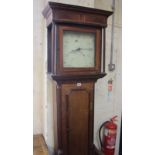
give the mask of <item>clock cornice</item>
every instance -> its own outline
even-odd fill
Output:
[[[47,28],[50,24],[55,23],[61,23],[61,22],[81,24],[98,26],[105,27],[107,26],[107,18],[114,13],[111,11],[109,11],[98,9],[88,7],[78,6],[66,4],[52,2],[48,2],[47,6],[45,8],[42,13],[46,19],[47,24]],[[74,15],[74,20],[71,16],[71,11]],[[62,11],[65,11],[65,14],[63,14],[64,12]],[[61,12],[63,13],[60,13]]]

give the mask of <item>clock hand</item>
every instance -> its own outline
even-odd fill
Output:
[[[75,52],[79,52],[82,50],[89,50],[87,51],[92,50],[94,49],[90,48],[80,48],[80,47],[76,49],[71,51],[70,53]],[[81,52],[81,53],[82,53],[83,52]],[[84,54],[83,53],[83,55],[84,55]]]
[[[78,48],[74,50],[73,50],[68,53],[68,55],[71,53],[77,52],[82,54],[84,57],[85,55],[82,51],[81,52],[82,48]]]
[[[81,50],[80,52],[81,48],[77,48],[79,49],[73,52],[77,52],[83,55],[84,57],[85,55]]]
[[[81,50],[94,50],[91,48],[81,48]]]
[[[80,48],[78,48],[74,50],[72,50],[67,54],[71,53],[78,52],[82,49]]]
[[[70,51],[73,52],[80,51],[81,49],[82,48],[77,48],[77,49]]]
[[[78,48],[74,50],[71,51],[73,52],[83,50],[94,50],[91,48]]]
[[[77,52],[81,50],[81,48],[76,48],[78,49],[72,50],[67,54],[69,55],[71,53]]]

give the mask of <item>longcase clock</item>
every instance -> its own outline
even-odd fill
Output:
[[[105,70],[105,29],[107,26],[107,19],[112,13],[112,12],[90,8],[83,7],[63,4],[51,2],[50,1],[43,11],[43,14],[46,19],[47,26],[48,52],[48,73],[53,80],[56,81],[56,101],[53,102],[54,112],[54,135],[55,153],[58,155],[93,155],[94,149],[93,139],[94,117],[94,87],[96,80],[103,77],[106,75]]]

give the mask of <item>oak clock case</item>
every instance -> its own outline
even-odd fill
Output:
[[[60,50],[59,60],[60,58],[60,69],[62,73],[75,72],[82,72],[84,73],[92,71],[93,72],[99,72],[100,68],[100,61],[97,61],[102,57],[100,56],[101,50],[100,52],[101,46],[101,34],[99,29],[96,29],[88,27],[80,27],[80,28],[76,26],[59,26],[59,30],[58,37],[59,41],[58,45]]]
[[[105,29],[107,26],[107,19],[112,13],[112,12],[90,8],[83,7],[63,4],[51,2],[49,2],[43,11],[43,14],[46,19],[47,27],[48,49],[48,74],[53,80],[55,85],[54,90],[53,99],[54,125],[54,149],[56,155],[95,155],[95,146],[93,142],[94,118],[94,90],[95,82],[106,75],[105,70]]]
[[[57,43],[55,43],[56,49],[55,55],[55,59],[53,61],[53,65],[51,66],[55,66],[55,68],[53,72],[53,74],[61,74],[65,75],[72,74],[90,74],[99,73],[101,69],[101,63],[100,65],[101,59],[101,38],[102,36],[101,29],[88,26],[83,26],[73,25],[71,26],[69,25],[60,24],[56,26],[56,36],[55,36]],[[50,64],[48,65],[51,65],[51,61]]]

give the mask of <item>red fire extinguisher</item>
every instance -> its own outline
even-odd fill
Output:
[[[111,121],[107,121],[102,124],[99,130],[99,138],[101,146],[102,152],[106,155],[114,155],[115,147],[116,140],[117,126],[114,122],[115,120],[116,122],[116,117],[118,116],[114,116],[114,117],[109,120]],[[101,133],[103,126],[104,128],[103,138],[101,138]]]

